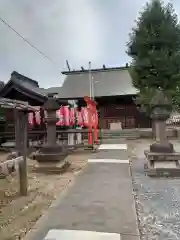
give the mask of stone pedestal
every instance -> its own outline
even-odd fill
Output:
[[[60,106],[59,105],[55,99],[51,96],[49,96],[49,99],[45,103],[43,107],[47,112],[47,116],[46,120],[47,126],[47,142],[41,147],[39,151],[34,154],[34,157],[37,162],[37,163],[34,170],[49,173],[58,173],[62,172],[62,170],[67,164],[65,160],[68,154],[67,149],[63,148],[63,146],[57,144],[56,141],[56,120],[57,122],[56,115],[56,110],[58,110]]]
[[[144,153],[147,160],[147,164],[145,164],[145,171],[147,175],[153,177],[168,176],[175,177],[180,176],[180,153],[175,152],[174,148],[172,143],[168,142],[166,134],[166,120],[169,118],[170,114],[171,105],[161,90],[157,90],[157,91],[151,103],[152,109],[152,114],[151,116],[155,126],[155,132],[156,142],[154,143],[150,146],[150,150],[146,150]]]
[[[59,174],[64,172],[69,166],[69,162],[68,162],[63,159],[62,161],[52,162],[48,161],[50,162],[41,162],[37,161],[37,163],[33,166],[32,170],[35,172],[50,174]]]
[[[175,152],[171,153],[162,152],[160,153],[145,151],[145,155],[147,160],[147,164],[145,164],[145,172],[148,176],[155,177],[161,177],[165,176],[170,177],[180,177],[180,153]]]

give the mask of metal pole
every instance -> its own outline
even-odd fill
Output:
[[[95,96],[94,95],[94,82],[95,84],[93,77],[91,77],[92,81],[91,79],[92,89],[92,99],[93,101]]]
[[[92,83],[91,70],[91,62],[89,62],[89,90],[90,98],[92,98]]]

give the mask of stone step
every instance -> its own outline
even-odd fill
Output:
[[[116,131],[104,130],[101,135],[102,137],[102,139],[113,138],[119,138],[132,139],[136,139],[140,137],[140,135],[138,131],[134,130],[133,131],[131,130],[126,130]]]

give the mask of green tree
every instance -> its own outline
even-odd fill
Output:
[[[180,95],[179,91],[180,81],[180,27],[177,16],[171,3],[166,5],[161,0],[153,0],[149,3],[147,3],[136,22],[136,27],[131,30],[130,39],[127,45],[128,48],[127,53],[132,59],[130,71],[133,81],[133,85],[139,90],[139,94],[136,100],[149,115],[149,105],[154,91],[159,87],[164,90],[167,95],[173,99],[174,108],[180,108]]]

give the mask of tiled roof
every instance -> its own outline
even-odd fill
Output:
[[[98,97],[105,96],[110,96],[131,95],[135,95],[137,94],[137,90],[133,87],[131,77],[127,68],[116,68],[112,69],[108,69],[104,70],[104,69],[97,71],[93,71],[91,72],[92,80],[94,83],[94,96]],[[90,96],[89,95],[90,88],[89,85],[89,75],[88,71],[82,72],[84,71],[79,71],[81,72],[66,72],[67,75],[63,84],[61,88],[58,89],[59,97],[62,98],[74,98],[74,99],[78,98],[82,98],[86,95]]]
[[[0,89],[0,96],[6,98],[8,95],[11,99],[11,93],[12,89],[18,91],[27,96],[27,98],[32,99],[39,103],[40,104],[44,103],[47,99],[48,95],[49,91],[45,89],[39,88],[39,86],[38,82],[27,77],[14,71],[15,72],[12,72],[10,80],[1,88]],[[59,104],[64,104],[62,105],[68,104],[67,100],[64,100],[60,99],[58,100]]]
[[[27,77],[14,71],[15,72],[12,72],[10,81],[12,81],[24,88],[27,89],[33,93],[34,91],[34,93],[39,95],[40,96],[44,97],[47,95],[40,91],[40,90],[38,82]]]

